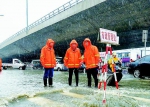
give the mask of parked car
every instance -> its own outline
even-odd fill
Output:
[[[60,61],[56,60],[56,67],[54,67],[54,70],[60,71],[64,70],[63,69],[64,64]]]
[[[56,57],[56,61],[63,62],[63,58],[61,57]]]
[[[31,63],[31,68],[36,69],[43,69],[43,65],[42,67],[41,63],[39,59],[35,60],[32,60]]]
[[[59,71],[65,71],[69,70],[65,67],[63,62],[59,60],[56,60],[56,67],[54,67],[55,72],[56,70]]]
[[[139,59],[138,59],[133,62],[130,63],[128,69],[128,73],[130,74],[134,74],[132,75],[136,78],[143,78],[143,76],[147,76],[146,77],[148,76],[149,78],[150,74],[150,69],[149,71],[150,67],[150,55],[148,55],[143,57]]]
[[[84,72],[85,74],[86,68],[84,64],[83,63],[79,69],[79,72]]]
[[[32,66],[30,62],[23,62],[26,66],[26,68],[31,68]]]
[[[63,66],[63,70],[61,71],[68,71],[68,69],[64,64]]]
[[[86,68],[84,64],[83,63],[79,69],[78,69],[80,73],[85,73],[86,72]],[[68,68],[64,66],[63,71],[68,71]]]

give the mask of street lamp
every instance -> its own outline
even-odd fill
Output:
[[[28,34],[28,0],[26,0],[26,34]]]
[[[28,0],[26,0],[26,23],[27,25],[26,26],[28,27]]]

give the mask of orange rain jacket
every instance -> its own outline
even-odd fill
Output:
[[[99,52],[97,47],[91,44],[91,42],[89,38],[87,38],[83,41],[83,45],[85,49],[84,54],[83,62],[85,63],[86,67],[86,69],[93,68],[97,67],[99,63],[100,57]],[[85,41],[88,41],[89,42],[89,46],[86,47],[85,45]]]
[[[77,45],[78,47],[78,43],[75,41],[77,40],[72,40],[70,43],[70,48],[67,49],[64,59],[64,65],[69,68],[79,68],[81,66],[82,60],[80,50],[81,49],[77,48],[76,49],[74,52],[71,47],[71,46],[73,43],[77,44]]]
[[[48,39],[45,46],[41,49],[41,53],[40,58],[41,63],[44,68],[54,68],[56,66],[56,62],[55,51],[54,50],[52,46],[51,48],[49,44],[52,42],[54,43],[55,42],[51,39]]]
[[[1,69],[2,65],[2,59],[0,57],[0,71],[2,71],[2,67]]]

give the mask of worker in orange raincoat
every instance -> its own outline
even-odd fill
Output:
[[[2,70],[2,59],[0,57],[0,73]]]
[[[53,47],[54,45],[54,41],[52,39],[48,39],[45,46],[41,49],[41,53],[40,58],[41,63],[45,70],[43,78],[44,86],[47,86],[47,79],[48,77],[48,82],[50,87],[52,87],[53,83],[53,76],[54,68],[56,65],[56,61],[55,52]]]
[[[85,63],[87,75],[88,83],[88,87],[91,87],[91,75],[93,76],[95,83],[95,87],[99,86],[98,85],[98,81],[97,77],[98,71],[98,66],[100,58],[99,52],[97,47],[91,44],[91,42],[89,38],[85,38],[84,42],[83,40],[83,45],[85,49],[84,51],[84,55],[83,62]]]
[[[72,76],[74,71],[76,82],[76,86],[78,86],[79,78],[78,74],[79,76],[79,70],[78,69],[81,65],[82,64],[82,60],[80,50],[78,47],[77,49],[78,45],[78,44],[76,40],[72,40],[70,43],[70,48],[67,49],[64,59],[64,64],[68,69],[69,67],[69,75],[68,82],[70,87],[72,84]]]

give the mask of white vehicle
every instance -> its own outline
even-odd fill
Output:
[[[56,57],[56,61],[63,62],[63,58],[61,57]]]
[[[35,59],[37,60],[32,60],[31,63],[31,68],[36,69],[44,69],[42,65],[41,64],[39,59]],[[62,60],[56,60],[56,67],[55,65],[54,70],[61,71],[64,69],[64,64],[60,61]]]
[[[6,63],[2,63],[3,70],[4,68],[6,70],[8,68],[16,68],[21,70],[25,70],[26,69],[26,65],[18,59],[12,59],[12,61],[10,63],[9,61]]]
[[[54,70],[60,71],[64,69],[64,64],[60,61],[56,60],[56,67],[54,67]]]

